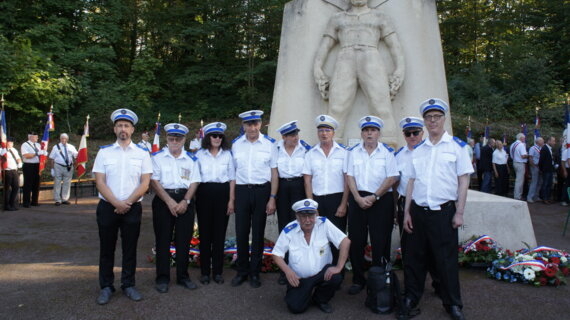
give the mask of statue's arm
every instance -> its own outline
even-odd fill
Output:
[[[389,79],[391,97],[394,98],[398,91],[404,80],[405,70],[405,64],[403,51],[399,40],[397,34],[394,32],[384,38],[385,43],[389,51],[395,66],[394,71],[391,75]]]
[[[323,69],[327,58],[329,53],[332,49],[336,43],[336,40],[330,37],[325,35],[322,39],[316,54],[313,67],[313,73],[314,79],[318,87],[320,92],[323,99],[328,99],[328,95],[329,77],[325,73]]]

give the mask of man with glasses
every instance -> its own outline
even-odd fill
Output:
[[[96,212],[100,240],[99,281],[101,290],[96,302],[101,305],[108,303],[115,289],[113,284],[114,280],[113,270],[114,266],[115,250],[119,229],[121,234],[122,256],[121,287],[125,295],[133,301],[143,300],[141,294],[135,289],[136,253],[142,215],[142,197],[148,189],[152,171],[152,165],[149,153],[131,140],[138,118],[134,112],[128,109],[118,109],[112,113],[111,118],[114,124],[114,132],[118,139],[115,143],[101,147],[96,157],[93,168],[100,200]]]
[[[194,223],[194,212],[191,201],[201,180],[200,172],[197,158],[189,152],[184,152],[185,137],[188,132],[188,127],[178,123],[169,123],[165,127],[168,148],[163,149],[154,153],[152,158],[153,172],[151,179],[151,185],[156,193],[152,204],[156,254],[156,290],[160,293],[168,292],[170,277],[170,245],[174,232],[176,251],[176,271],[177,283],[184,288],[192,290],[197,288],[196,284],[191,281],[188,273],[189,253],[189,243],[192,238]]]
[[[274,261],[285,274],[288,282],[285,299],[288,309],[293,313],[302,313],[308,308],[311,301],[315,303],[320,310],[330,314],[333,310],[329,303],[334,296],[335,292],[340,286],[343,279],[341,273],[347,258],[350,245],[350,241],[344,233],[340,230],[325,217],[318,215],[317,209],[320,204],[310,199],[304,199],[293,204],[292,208],[295,212],[296,221],[289,223],[281,232],[273,249],[272,254]],[[331,244],[340,250],[340,255],[337,264],[332,263]],[[284,258],[287,251],[289,255],[289,264],[285,262]]]
[[[394,199],[392,191],[392,187],[399,175],[393,153],[393,149],[387,145],[378,143],[384,123],[382,119],[369,115],[360,119],[359,124],[361,131],[362,143],[354,146],[348,154],[347,171],[347,179],[350,192],[348,211],[348,223],[349,237],[351,241],[350,254],[351,263],[353,268],[353,283],[347,292],[352,295],[358,294],[364,287],[366,283],[364,267],[364,251],[369,233],[372,250],[372,266],[380,266],[390,261],[391,239],[394,217]]]
[[[459,283],[458,264],[458,228],[463,225],[463,217],[469,182],[469,175],[474,171],[466,147],[466,143],[448,134],[444,129],[445,117],[449,109],[447,103],[440,99],[432,98],[422,103],[419,109],[430,137],[415,147],[412,157],[411,173],[407,188],[403,223],[406,233],[406,250],[404,255],[405,287],[406,294],[402,316],[413,316],[419,314],[417,306],[423,293],[429,258],[431,255],[435,262],[437,274],[441,277],[441,296],[444,307],[453,319],[464,319]]]
[[[275,213],[276,207],[276,196],[278,188],[277,151],[275,140],[267,135],[260,135],[262,110],[251,110],[238,115],[242,120],[245,134],[235,139],[233,143],[232,150],[236,171],[236,185],[230,187],[235,189],[235,220],[237,243],[237,275],[232,279],[231,286],[239,286],[249,278],[251,287],[258,288],[262,285],[259,276],[263,255],[264,235],[267,216]],[[252,234],[251,251],[251,259],[249,251],[249,241],[250,229]]]
[[[345,147],[339,144],[333,140],[335,132],[339,125],[337,121],[332,117],[327,115],[320,115],[314,120],[317,128],[319,143],[306,153],[303,172],[304,178],[305,191],[307,198],[311,198],[318,202],[320,206],[320,215],[326,217],[338,228],[343,232],[346,232],[347,218],[348,187],[346,181],[346,164],[348,152]],[[338,259],[338,251],[334,247],[332,251],[333,257],[333,263],[337,263]]]

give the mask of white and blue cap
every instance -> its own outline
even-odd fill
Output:
[[[111,116],[111,119],[114,123],[119,120],[125,120],[130,121],[135,126],[138,121],[138,117],[134,112],[130,110],[125,108],[121,108],[114,111]]]
[[[359,125],[361,129],[371,127],[379,129],[383,128],[384,124],[383,120],[378,117],[369,115],[364,117],[359,120]]]
[[[177,123],[170,123],[164,126],[167,135],[174,136],[184,136],[188,133],[189,129],[185,126],[181,124]]]
[[[416,117],[404,117],[399,123],[400,127],[404,130],[410,128],[422,128],[424,127],[424,123],[423,119]]]
[[[295,213],[303,214],[306,213],[310,214],[317,213],[318,203],[315,201],[311,199],[305,199],[295,202],[292,206],[292,208]]]
[[[238,115],[242,120],[242,122],[255,121],[260,121],[262,116],[264,112],[260,110],[251,110],[242,113]]]
[[[213,122],[215,123],[210,123],[208,124],[203,127],[203,131],[205,135],[212,133],[217,133],[224,134],[225,131],[227,127],[225,123],[219,122]]]
[[[322,127],[327,127],[331,128],[335,130],[337,129],[339,125],[338,121],[331,116],[327,115],[320,115],[315,118],[315,124],[317,128]]]
[[[444,101],[440,99],[436,98],[430,98],[422,103],[420,106],[420,113],[422,116],[427,112],[433,110],[437,110],[444,113],[444,115],[448,113],[449,108],[448,104]]]
[[[293,121],[286,123],[276,130],[278,132],[282,135],[286,135],[291,133],[300,131],[300,130],[297,125],[297,121],[299,120],[293,120]]]

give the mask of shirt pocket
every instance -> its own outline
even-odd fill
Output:
[[[128,163],[129,167],[128,170],[130,175],[140,177],[140,176],[142,172],[142,159],[130,159]]]
[[[257,167],[262,168],[269,167],[270,158],[271,156],[270,152],[266,151],[258,151],[255,158]]]
[[[303,169],[304,165],[304,158],[300,157],[298,157],[293,159],[293,168],[295,172],[301,173]]]
[[[386,160],[384,159],[373,159],[372,162],[371,172],[374,177],[379,178],[384,178],[387,176],[386,173]]]
[[[115,159],[107,159],[102,163],[104,164],[105,172],[106,175],[113,174],[117,174],[118,172],[118,161]]]
[[[342,170],[343,168],[344,158],[333,158],[331,161],[331,168],[334,170]]]
[[[426,158],[415,158],[412,160],[412,164],[416,175],[416,178],[419,178],[423,176],[426,170],[426,166],[428,165],[427,160]]]

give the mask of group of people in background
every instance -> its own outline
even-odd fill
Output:
[[[479,142],[475,143],[473,139],[467,139],[472,151],[472,161],[477,170],[477,179],[480,192],[493,193],[503,196],[508,196],[510,187],[510,178],[514,170],[514,182],[513,195],[514,199],[526,201],[530,203],[541,201],[546,204],[551,204],[557,199],[561,200],[561,205],[565,206],[569,204],[567,189],[570,185],[568,170],[570,166],[568,160],[568,149],[562,145],[557,149],[555,136],[543,137],[535,137],[533,145],[527,148],[525,133],[518,133],[514,142],[510,145],[503,144],[502,140],[497,140],[493,138],[485,139],[481,137]],[[553,195],[554,183],[557,187]]]
[[[200,236],[201,284],[223,283],[223,249],[229,214],[234,214],[237,248],[236,274],[230,282],[235,288],[247,281],[253,289],[262,286],[260,275],[267,216],[277,212],[280,234],[271,255],[282,271],[278,283],[287,286],[285,301],[290,312],[301,313],[313,303],[324,312],[333,312],[330,302],[345,276],[344,264],[350,258],[353,269],[352,283],[347,294],[357,295],[367,286],[363,252],[369,235],[372,247],[372,265],[385,266],[390,260],[391,236],[395,218],[399,217],[403,247],[406,296],[400,311],[403,319],[420,313],[418,306],[428,270],[437,282],[437,289],[446,310],[453,319],[463,319],[457,260],[457,228],[461,226],[470,174],[473,170],[466,143],[446,133],[444,125],[449,108],[441,99],[428,99],[420,105],[420,117],[407,116],[399,122],[406,145],[397,151],[380,142],[384,120],[372,115],[362,117],[357,124],[361,131],[361,143],[349,148],[335,141],[334,136],[340,124],[330,115],[320,115],[314,120],[318,143],[312,147],[300,139],[297,121],[286,122],[277,130],[282,139],[278,141],[261,133],[263,111],[251,110],[240,114],[244,133],[229,144],[225,133],[227,125],[219,121],[203,126],[204,137],[196,153],[184,150],[188,128],[178,122],[165,125],[167,147],[150,155],[146,148],[131,141],[139,117],[129,109],[117,109],[111,116],[117,141],[100,149],[93,168],[100,199],[96,212],[100,238],[99,295],[96,302],[103,305],[109,302],[115,289],[113,269],[117,237],[120,229],[123,251],[121,287],[125,295],[134,302],[143,298],[135,286],[136,250],[140,229],[142,210],[140,203],[149,186],[156,192],[152,203],[153,224],[156,243],[156,270],[155,289],[162,294],[168,292],[170,283],[170,243],[174,236],[176,251],[176,284],[192,291],[199,286],[190,279],[188,272],[188,252],[194,224],[194,208],[197,214]],[[424,128],[428,130],[429,138],[423,141]]]

